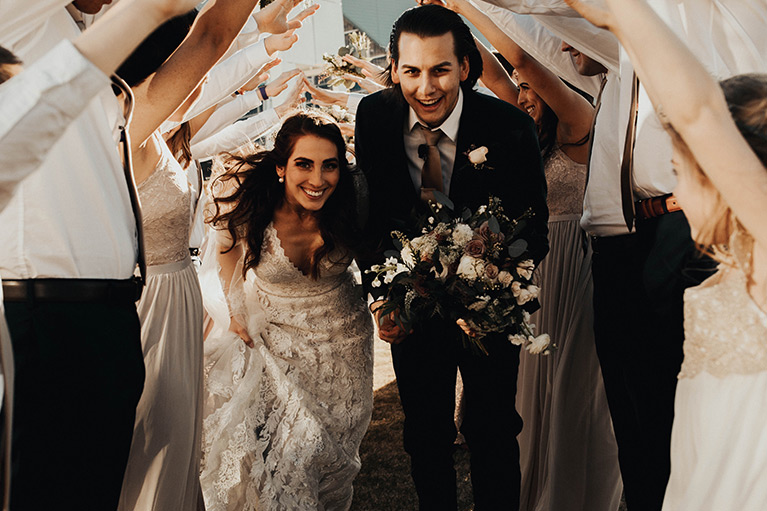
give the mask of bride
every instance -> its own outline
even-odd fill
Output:
[[[207,308],[217,325],[205,342],[206,393],[201,484],[208,510],[347,510],[352,503],[352,481],[360,468],[358,449],[372,413],[372,322],[349,266],[360,235],[355,222],[355,195],[344,142],[338,126],[326,115],[306,112],[288,118],[279,131],[272,150],[235,158],[213,185],[215,212],[210,221],[217,235],[209,247],[201,277]],[[220,281],[218,299],[208,291]],[[217,262],[217,275],[209,270]]]

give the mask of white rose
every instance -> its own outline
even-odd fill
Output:
[[[520,346],[525,342],[526,338],[524,335],[518,334],[513,335],[509,334],[508,339],[511,343],[515,345]]]
[[[458,276],[462,277],[466,280],[473,281],[477,278],[477,269],[475,265],[476,259],[468,255],[464,255],[460,261],[456,272]]]
[[[527,351],[532,354],[541,354],[547,349],[550,344],[550,338],[549,334],[543,334],[531,339],[530,344],[526,348]]]
[[[470,162],[475,165],[481,164],[487,161],[487,157],[488,151],[487,147],[483,146],[478,148],[477,148],[468,153],[468,157]]]
[[[528,259],[519,263],[516,270],[519,276],[528,280],[531,279],[535,266],[532,260]]]
[[[507,271],[503,270],[499,272],[498,276],[498,280],[501,284],[503,287],[507,287],[512,284],[513,280],[513,279],[512,275]]]
[[[511,287],[512,295],[515,297],[519,297],[521,293],[523,290],[521,286],[521,282],[515,281],[511,283]]]
[[[521,306],[535,298],[535,296],[530,291],[529,289],[521,289],[518,296],[515,293],[517,304]]]

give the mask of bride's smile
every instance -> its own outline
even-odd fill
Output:
[[[297,140],[293,151],[285,167],[278,167],[277,172],[284,181],[286,203],[294,209],[315,212],[321,209],[334,191],[340,178],[339,163],[337,149],[333,143],[326,139],[311,135],[306,135]]]

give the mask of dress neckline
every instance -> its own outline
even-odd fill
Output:
[[[311,277],[303,272],[287,255],[284,250],[281,240],[274,225],[273,221],[271,221],[266,228],[270,230],[270,235],[274,238],[273,242],[273,246],[278,255],[285,259],[288,262],[292,269],[303,277],[311,280]]]

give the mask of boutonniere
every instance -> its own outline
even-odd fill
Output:
[[[487,155],[489,151],[486,146],[481,146],[477,147],[472,144],[467,152],[464,153],[473,167],[477,170],[481,170],[485,169],[492,170],[492,167],[486,164],[487,160]]]

